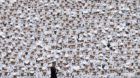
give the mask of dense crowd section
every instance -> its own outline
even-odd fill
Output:
[[[20,76],[39,75],[37,74],[48,76],[49,78],[50,72],[51,61],[56,61],[58,70],[59,70],[58,75],[60,76],[64,76],[67,78],[76,76],[89,75],[93,75],[100,76],[109,75],[113,74],[117,76],[126,75],[126,73],[138,75],[140,72],[140,0],[1,0],[0,3],[0,65],[0,76]]]

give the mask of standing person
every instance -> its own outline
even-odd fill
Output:
[[[51,73],[51,78],[57,78],[57,70],[55,66],[56,66],[56,62],[52,62]]]

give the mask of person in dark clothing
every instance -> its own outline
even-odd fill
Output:
[[[55,68],[56,62],[54,62],[52,63],[51,72],[51,78],[57,78],[57,69]]]
[[[108,41],[107,47],[111,49],[109,50],[113,50],[113,49]]]
[[[110,47],[111,46],[109,42],[108,41],[107,47]]]

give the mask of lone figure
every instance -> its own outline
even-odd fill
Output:
[[[56,62],[52,62],[51,73],[51,78],[57,78],[57,69],[55,68]]]

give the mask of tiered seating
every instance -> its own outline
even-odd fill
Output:
[[[139,75],[140,71],[140,60],[140,24],[140,14],[139,10],[140,8],[140,4],[139,0],[1,0],[0,3],[0,56],[0,77],[8,76],[13,77],[20,76],[18,77],[29,76],[34,76],[38,78],[43,77],[50,77],[50,68],[52,60],[57,62],[57,68],[59,69],[58,76],[62,78],[63,77],[69,78],[73,77],[75,78],[79,76],[85,78],[84,75],[88,76],[87,78],[100,77],[98,76],[111,77],[118,76],[135,75]]]

